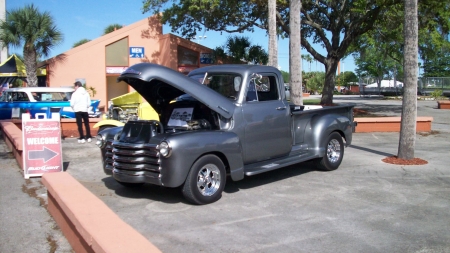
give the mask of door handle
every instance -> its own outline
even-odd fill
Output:
[[[278,107],[275,109],[280,110],[285,110],[287,108],[285,107]]]

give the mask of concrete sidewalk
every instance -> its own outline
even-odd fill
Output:
[[[68,171],[101,199],[125,221],[145,236],[163,252],[195,252],[201,251],[228,252],[450,252],[450,212],[450,139],[448,131],[429,135],[417,135],[416,156],[428,161],[428,165],[416,166],[402,166],[387,164],[381,161],[385,157],[397,154],[399,133],[373,133],[355,134],[352,146],[346,149],[343,163],[338,170],[330,172],[316,171],[312,163],[301,163],[286,168],[255,176],[236,182],[228,181],[222,199],[213,204],[205,206],[194,206],[185,202],[178,189],[171,189],[149,185],[136,189],[127,189],[117,184],[112,178],[100,174],[87,178],[88,170],[93,168],[70,165]]]
[[[41,178],[36,178],[24,179],[23,171],[19,167],[12,153],[8,151],[1,135],[0,137],[0,243],[0,252],[58,252],[73,252],[71,247],[46,209],[47,193],[46,189],[41,183]]]

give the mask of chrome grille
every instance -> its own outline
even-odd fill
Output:
[[[107,151],[107,154],[111,153],[111,161],[114,169],[134,171],[148,171],[160,173],[159,172],[160,165],[159,161],[158,152],[156,149],[156,145],[148,144],[137,144],[133,143],[129,144],[116,141],[112,143],[110,152]],[[109,156],[107,156],[108,161]]]

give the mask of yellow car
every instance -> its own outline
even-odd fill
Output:
[[[159,120],[159,116],[156,112],[150,105],[140,94],[135,91],[119,96],[115,98],[111,99],[111,104],[109,108],[102,121],[100,121],[93,126],[93,128],[99,128],[99,132],[105,129],[120,126],[124,126],[128,120]]]

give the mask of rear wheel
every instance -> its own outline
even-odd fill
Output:
[[[316,166],[320,169],[329,171],[337,169],[340,165],[342,161],[344,154],[344,146],[342,138],[340,134],[336,132],[332,132],[327,138],[325,144],[325,153],[323,157],[316,160]]]
[[[197,160],[193,165],[182,188],[182,192],[186,199],[193,203],[201,205],[202,204],[207,204],[212,203],[220,199],[223,191],[226,180],[226,176],[225,167],[221,159],[214,155],[205,155]]]

